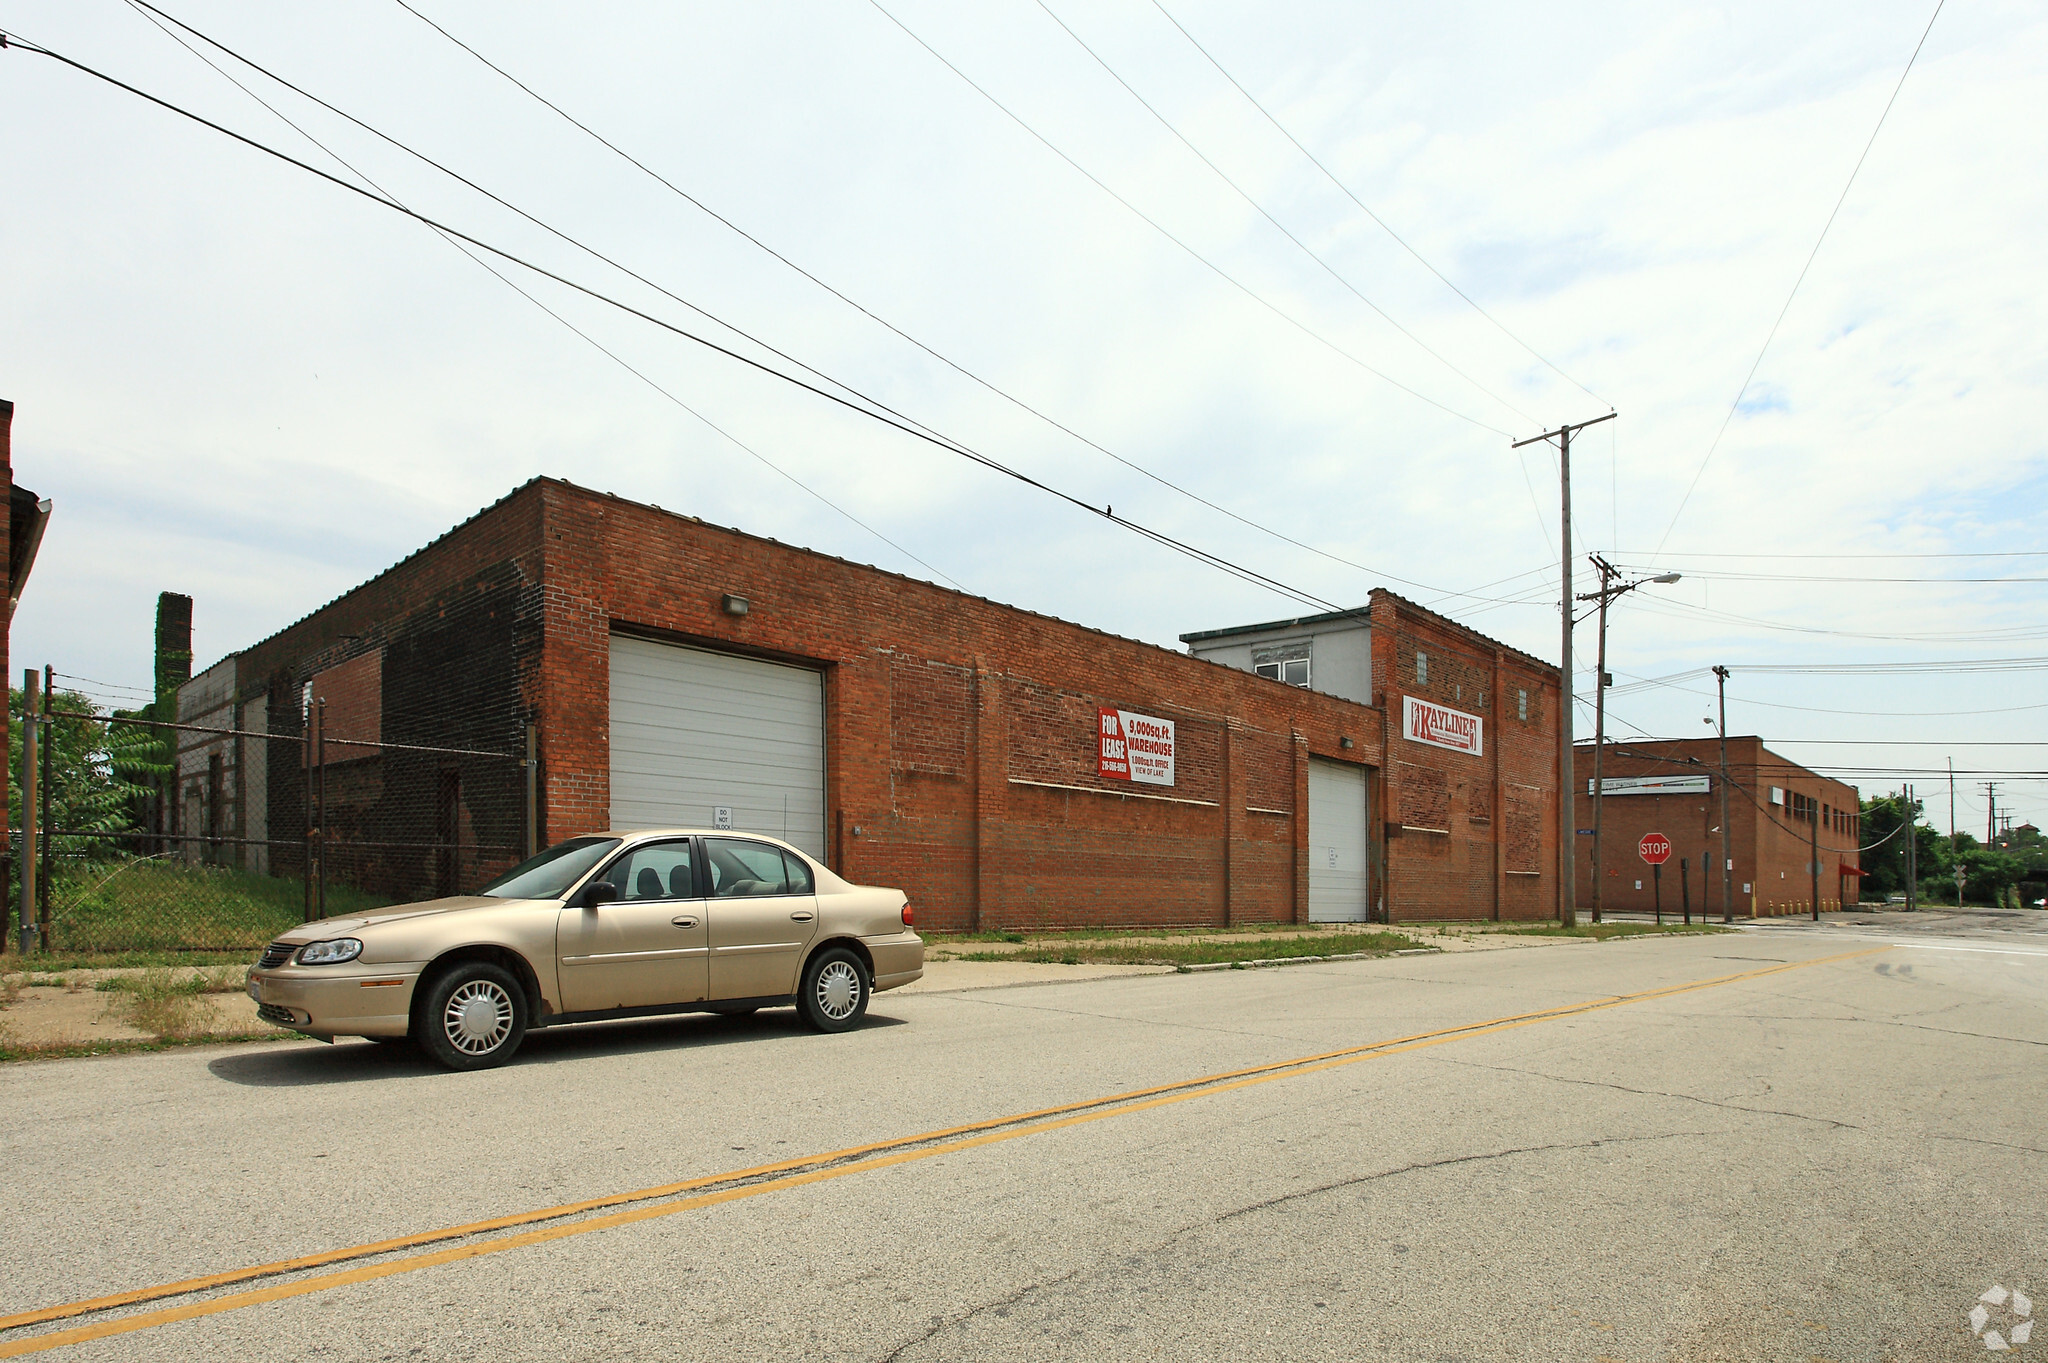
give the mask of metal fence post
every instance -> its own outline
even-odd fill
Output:
[[[19,912],[19,951],[26,957],[36,946],[37,817],[38,735],[36,705],[40,677],[35,669],[26,669],[24,675],[23,731],[20,782],[21,794],[21,840]]]
[[[42,865],[38,880],[37,916],[39,927],[38,938],[46,950],[50,940],[52,876],[56,849],[48,831],[53,827],[51,806],[54,786],[52,730],[49,721],[54,704],[54,668],[46,664],[43,674],[42,707],[44,726],[41,757],[39,826],[42,831]]]
[[[314,734],[317,718],[309,702],[304,706],[301,741],[302,745],[301,807],[304,836],[302,855],[302,881],[303,921],[314,922],[315,842],[316,832],[313,793],[314,769]]]
[[[327,703],[324,697],[316,700],[317,719],[315,744],[318,806],[316,821],[318,854],[314,904],[316,918],[323,919],[327,916],[325,911],[326,865],[325,854],[328,842],[325,759],[325,716]]]

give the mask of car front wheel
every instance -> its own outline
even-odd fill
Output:
[[[843,948],[833,948],[819,953],[806,965],[797,1001],[799,1015],[807,1025],[820,1032],[844,1032],[859,1024],[868,1006],[870,986],[863,962],[853,953]]]
[[[460,962],[436,978],[421,1002],[414,1030],[421,1048],[436,1062],[452,1070],[476,1070],[504,1064],[521,1045],[527,1025],[527,1009],[523,987],[509,971],[488,962]]]

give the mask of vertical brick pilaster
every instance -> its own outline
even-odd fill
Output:
[[[1492,919],[1499,922],[1504,916],[1506,873],[1504,831],[1506,824],[1506,787],[1503,775],[1502,756],[1506,734],[1505,714],[1504,653],[1496,647],[1492,652],[1491,716],[1492,784],[1492,834],[1493,868]]]
[[[1293,817],[1291,821],[1293,840],[1292,922],[1307,923],[1309,915],[1309,865],[1310,843],[1309,788],[1309,746],[1307,736],[1296,729],[1291,734],[1293,777]]]
[[[979,931],[1000,912],[1002,835],[1008,796],[1007,723],[1003,705],[1003,676],[990,668],[984,658],[976,657],[973,668],[973,789],[974,811],[973,836],[973,891],[968,928]]]
[[[1239,751],[1241,740],[1237,723],[1226,716],[1223,725],[1221,752],[1221,825],[1224,873],[1223,924],[1228,927],[1240,921],[1240,906],[1249,899],[1245,876],[1247,803],[1242,755]]]

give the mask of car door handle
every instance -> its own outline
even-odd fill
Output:
[[[791,913],[790,917],[794,921],[804,922],[811,921],[813,914],[808,911],[797,911]]]
[[[682,928],[692,928],[697,926],[698,920],[695,916],[678,916],[671,920],[673,925]]]

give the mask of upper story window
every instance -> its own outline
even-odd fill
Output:
[[[1310,684],[1310,648],[1307,641],[1259,649],[1254,652],[1254,670],[1257,675],[1306,689]]]
[[[1417,685],[1428,686],[1428,656],[1424,653],[1418,650],[1415,656],[1415,672]]]
[[[1524,689],[1517,689],[1517,701],[1518,719],[1525,722],[1529,719],[1528,691]]]

